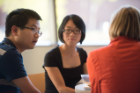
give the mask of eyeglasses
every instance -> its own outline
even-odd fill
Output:
[[[40,32],[35,28],[26,27],[22,27],[22,28],[26,28],[32,30],[33,33],[36,34],[38,33],[39,37],[42,35],[42,32]]]
[[[71,34],[72,31],[74,34],[80,34],[81,32],[81,30],[75,29],[76,30],[66,29],[61,30],[63,31],[67,34]]]

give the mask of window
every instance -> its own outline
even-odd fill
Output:
[[[54,16],[53,12],[54,14],[53,5],[53,0],[11,0],[13,1],[5,0],[0,0],[0,41],[2,41],[5,35],[5,19],[7,14],[12,11],[18,8],[26,8],[31,9],[37,12],[41,16],[42,20],[41,22],[40,20],[40,24],[41,28],[40,31],[43,33],[41,37],[40,37],[38,41],[37,46],[43,46],[56,44],[55,27],[54,27],[55,25],[54,20]]]
[[[139,10],[140,8],[140,0],[56,0],[55,5],[56,3],[56,12],[57,24],[57,28],[59,27],[63,19],[66,15],[72,14],[76,14],[80,16],[84,21],[86,25],[86,37],[82,45],[105,45],[109,44],[110,40],[109,39],[109,35],[108,33],[110,21],[111,15],[118,9],[122,6],[125,5],[131,5],[137,7]],[[60,44],[60,41],[59,42]]]
[[[57,42],[57,38],[58,38],[56,34],[57,33],[56,29],[55,24],[57,25],[57,30],[60,25],[64,17],[69,14],[76,14],[80,16],[84,21],[86,25],[86,37],[82,45],[105,45],[109,44],[109,37],[108,33],[111,15],[118,9],[122,6],[125,5],[130,5],[134,6],[140,10],[140,0],[11,0],[13,1],[5,0],[0,0],[0,41],[2,41],[5,35],[5,18],[8,13],[15,9],[20,8],[26,8],[34,10],[38,13],[39,13],[43,20],[44,21],[40,21],[40,25],[41,27],[40,31],[44,32],[43,33],[41,37],[40,37],[36,46],[43,46],[56,45],[58,41],[58,45],[62,43],[58,40]],[[55,8],[54,10],[54,6],[55,4]],[[56,21],[55,19],[56,16]]]

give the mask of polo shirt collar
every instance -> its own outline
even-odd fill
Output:
[[[6,44],[12,46],[16,48],[16,46],[11,42],[13,41],[11,41],[7,38],[3,38],[5,39],[1,42]]]

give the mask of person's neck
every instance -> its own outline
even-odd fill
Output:
[[[25,50],[21,48],[23,47],[21,47],[16,43],[15,39],[11,36],[12,37],[5,37],[7,38],[15,45],[19,53],[21,53]]]
[[[76,46],[70,46],[65,44],[64,43],[61,47],[64,54],[70,55],[70,56],[74,55],[77,51]]]

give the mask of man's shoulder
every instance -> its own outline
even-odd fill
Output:
[[[0,49],[6,51],[10,50],[13,49],[11,50],[16,50],[16,48],[12,46],[8,45],[4,43],[0,43]]]
[[[12,55],[17,54],[19,55],[20,54],[15,47],[5,44],[0,44],[0,57],[5,55],[6,54],[14,54]]]

